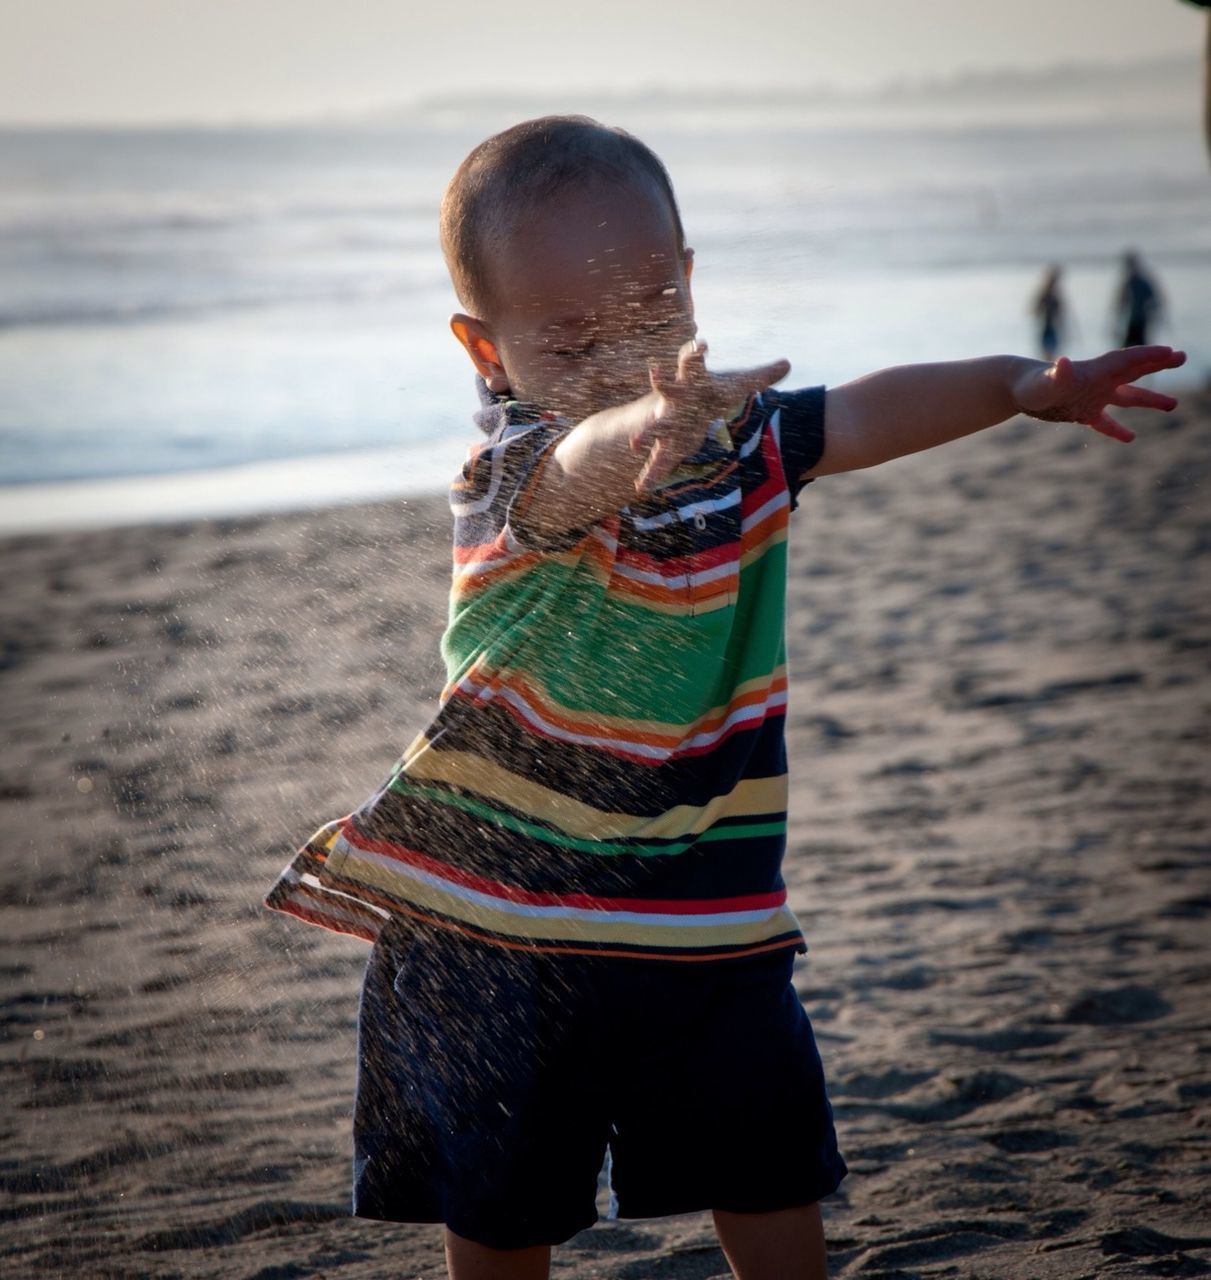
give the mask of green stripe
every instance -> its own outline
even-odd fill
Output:
[[[568,836],[554,832],[542,825],[519,818],[455,792],[439,788],[422,786],[400,775],[392,780],[389,789],[394,792],[452,807],[488,822],[498,828],[565,849],[602,856],[628,855],[646,857],[681,854],[698,843],[750,839],[785,834],[786,819],[715,826],[696,836],[659,845],[647,844],[624,844],[614,841],[598,841]]]
[[[666,615],[607,593],[586,567],[541,560],[519,579],[504,581],[452,602],[451,621],[442,643],[450,680],[457,680],[478,657],[486,673],[522,673],[539,685],[555,705],[576,712],[676,724],[691,723],[707,710],[727,704],[738,684],[767,677],[784,661],[783,631],[787,544],[778,542],[742,571],[737,604],[697,616]]]

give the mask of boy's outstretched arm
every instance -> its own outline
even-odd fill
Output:
[[[1141,407],[1169,411],[1178,402],[1172,397],[1131,384],[1148,374],[1184,364],[1185,354],[1162,345],[1117,350],[1089,360],[1072,361],[1065,357],[1052,364],[1023,357],[995,356],[954,362],[899,366],[876,372],[829,390],[826,401],[825,448],[820,462],[806,475],[810,477],[864,468],[965,436],[1021,413],[1046,420],[1078,422],[1123,443],[1134,439],[1134,432],[1117,422],[1107,410],[1113,407]]]

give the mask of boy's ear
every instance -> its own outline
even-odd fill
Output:
[[[691,283],[694,261],[694,250],[687,245],[683,251],[683,266],[686,284],[687,299],[692,313],[693,307],[693,301]]]
[[[468,353],[476,369],[484,379],[490,391],[499,394],[509,391],[509,380],[502,364],[495,344],[481,321],[459,312],[450,318],[450,327],[455,337]]]

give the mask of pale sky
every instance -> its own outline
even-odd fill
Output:
[[[964,69],[1044,67],[1066,61],[1109,61],[1195,51],[1202,47],[1207,13],[1176,0],[601,0],[596,5],[556,0],[276,0],[0,0],[0,122],[118,122],[267,120],[378,108],[436,95],[548,88],[790,88],[828,83],[854,89],[895,78],[942,77]]]

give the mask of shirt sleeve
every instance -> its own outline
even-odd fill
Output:
[[[501,552],[524,550],[559,550],[572,546],[584,536],[584,530],[568,530],[542,539],[527,527],[525,516],[534,488],[558,443],[571,428],[561,421],[506,425],[472,450],[450,490],[450,503],[455,519],[455,547],[466,553],[493,548]]]
[[[795,391],[777,393],[776,406],[778,414],[778,442],[783,466],[793,505],[797,505],[797,498],[805,484],[804,473],[816,465],[823,455],[825,440],[825,412],[826,390],[823,385]]]

